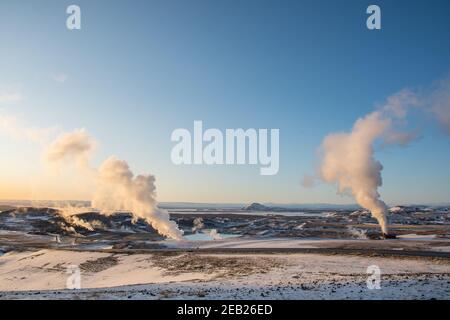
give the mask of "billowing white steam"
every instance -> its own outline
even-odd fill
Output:
[[[379,223],[383,233],[388,234],[388,229],[386,215],[389,209],[379,196],[378,189],[382,184],[381,172],[383,168],[382,164],[374,158],[374,144],[378,139],[385,144],[392,144],[405,145],[418,136],[417,131],[407,132],[394,131],[394,123],[405,123],[405,119],[411,106],[433,113],[443,126],[450,132],[450,82],[446,80],[441,82],[438,87],[427,94],[421,94],[408,90],[403,90],[388,98],[386,105],[356,121],[351,132],[330,134],[324,140],[321,147],[321,162],[318,172],[319,178],[330,183],[337,183],[339,193],[348,192],[354,197],[358,204],[370,211],[372,215]],[[311,183],[302,183],[306,186]]]
[[[80,167],[84,168],[88,167],[89,159],[95,148],[95,140],[83,129],[79,129],[72,132],[62,134],[52,143],[45,149],[44,154],[45,160],[49,163],[61,163],[65,161],[74,162]]]
[[[155,179],[153,175],[142,175],[134,176],[127,163],[114,157],[110,157],[99,167],[97,181],[98,185],[92,203],[93,207],[99,209],[102,213],[111,214],[119,210],[127,210],[131,211],[135,220],[142,218],[161,234],[174,239],[182,239],[182,231],[178,229],[177,225],[174,221],[170,221],[168,211],[158,208],[155,198]]]
[[[82,173],[87,173],[96,179],[97,185],[91,205],[102,213],[107,215],[126,210],[132,212],[134,222],[139,218],[143,219],[159,232],[162,235],[175,239],[182,239],[182,231],[179,230],[175,222],[170,221],[168,211],[158,208],[155,198],[155,178],[151,175],[142,175],[134,176],[127,163],[112,156],[102,164],[98,170],[92,169],[84,170],[89,167],[89,159],[95,147],[95,142],[87,133],[83,128],[69,133],[65,133],[59,136],[44,152],[44,157],[48,163],[61,165],[67,162],[73,162],[77,164],[80,169],[83,169]],[[73,220],[79,224],[83,221]]]
[[[216,229],[211,229],[209,233],[210,237],[214,240],[221,240],[223,239],[221,235],[220,235]]]
[[[382,185],[381,171],[383,167],[374,157],[373,142],[384,134],[389,127],[390,121],[382,118],[380,112],[374,112],[356,122],[351,133],[346,133],[332,134],[326,137],[323,142],[322,147],[323,156],[320,170],[321,176],[326,182],[337,183],[340,192],[350,191],[359,205],[371,211],[372,215],[377,219],[384,233],[388,233],[386,217],[387,206],[380,198],[377,188]]]
[[[355,228],[350,226],[350,227],[347,228],[348,232],[354,237],[358,239],[364,240],[368,239],[367,235],[367,231],[365,230]]]
[[[90,223],[78,217],[79,214],[84,213],[86,208],[85,208],[74,206],[67,204],[67,205],[60,207],[58,207],[58,212],[60,216],[64,218],[65,221],[71,226],[75,225],[76,226],[81,227],[85,229],[90,231],[94,231],[95,227]]]
[[[204,226],[203,219],[200,217],[198,217],[194,219],[193,222],[192,232],[196,232],[204,228]]]

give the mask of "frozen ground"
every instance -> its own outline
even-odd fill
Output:
[[[0,258],[0,299],[182,299],[354,299],[450,299],[450,264],[448,260],[432,259],[371,257],[347,255],[291,254],[205,254],[193,252],[160,252],[149,254],[115,254],[95,252],[83,252],[45,249],[33,252],[9,252]],[[75,264],[81,268],[81,290],[65,290],[68,276],[66,268]],[[381,289],[369,290],[366,282],[369,276],[366,269],[372,265],[378,266],[381,271]]]
[[[399,239],[381,240],[379,228],[367,212],[360,210],[315,211],[308,215],[289,215],[281,209],[275,216],[273,210],[257,214],[243,210],[238,212],[215,209],[204,214],[190,211],[171,213],[171,217],[186,234],[185,242],[166,240],[142,220],[132,224],[130,213],[119,213],[108,218],[95,212],[88,212],[73,216],[63,216],[56,209],[42,208],[10,208],[0,213],[0,299],[243,299],[450,299],[450,212],[448,208],[408,207],[397,207],[389,217],[391,229]],[[366,269],[372,265],[379,266],[381,273],[381,289],[369,290],[366,282],[369,276]],[[74,274],[67,271],[80,270],[81,290],[66,290],[67,281]]]

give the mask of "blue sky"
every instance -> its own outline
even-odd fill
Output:
[[[324,136],[332,132],[350,130],[355,120],[371,111],[390,95],[406,87],[423,87],[448,75],[450,71],[450,3],[446,1],[290,1],[286,0],[152,1],[33,1],[3,0],[0,4],[0,91],[17,92],[23,97],[20,102],[0,104],[1,111],[18,117],[28,124],[38,127],[58,126],[66,130],[84,127],[100,142],[94,161],[96,165],[112,154],[127,160],[136,173],[150,172],[156,175],[159,201],[240,202],[351,203],[353,199],[336,195],[335,187],[321,184],[312,189],[302,188],[300,181],[304,173],[312,172],[316,164],[316,151]],[[259,166],[174,166],[170,160],[170,133],[177,128],[192,128],[194,120],[203,120],[204,126],[214,128],[280,128],[280,172],[274,176],[259,176]],[[376,156],[384,165],[382,195],[388,203],[450,202],[450,137],[444,135],[430,120],[417,118],[411,124],[423,128],[421,138],[405,148],[380,149]],[[1,190],[6,190],[12,183],[26,185],[40,168],[38,146],[0,135],[0,144],[4,152],[0,162]],[[69,4],[78,4],[82,11],[82,30],[70,31],[65,27],[66,9]],[[382,9],[382,31],[369,31],[366,27],[366,7],[377,3]],[[56,187],[45,197],[70,197],[70,188],[59,195]],[[61,75],[68,77],[63,83],[54,79]],[[11,191],[0,197],[15,197]],[[17,192],[17,198],[27,193]]]

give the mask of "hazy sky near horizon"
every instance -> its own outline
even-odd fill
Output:
[[[445,0],[347,1],[247,0],[129,1],[1,0],[0,5],[0,116],[12,117],[30,132],[39,133],[36,128],[70,131],[83,127],[99,142],[92,162],[96,167],[111,154],[126,160],[135,173],[151,173],[155,175],[159,201],[311,203],[352,203],[351,197],[336,195],[336,187],[320,183],[313,188],[303,188],[300,182],[304,174],[313,172],[317,163],[317,150],[326,134],[351,130],[353,123],[402,89],[426,87],[450,75],[450,2]],[[384,166],[381,193],[383,199],[392,204],[450,202],[450,138],[427,115],[411,117],[409,125],[421,129],[421,137],[406,147],[377,148],[376,157]],[[280,128],[280,171],[274,176],[259,176],[259,166],[175,166],[170,159],[172,130],[179,128],[193,129],[193,120],[202,120],[205,128]],[[93,185],[72,171],[48,172],[41,160],[41,144],[0,131],[0,199],[89,199]],[[382,31],[369,31],[366,27],[366,7],[377,3],[382,9]],[[69,31],[66,27],[66,7],[71,4],[80,5],[82,13],[82,30]]]

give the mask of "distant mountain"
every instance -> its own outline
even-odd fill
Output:
[[[257,203],[253,203],[249,205],[242,208],[242,210],[246,211],[259,212],[299,212],[311,210],[338,210],[343,209],[348,210],[349,206],[343,207],[339,207],[330,205],[329,207],[325,208],[319,205],[315,206],[301,205],[281,205],[273,206],[265,204]],[[352,206],[350,210],[354,210]]]
[[[360,206],[353,204],[346,204],[342,205],[336,204],[279,204],[263,203],[265,204],[257,203],[253,203],[249,205],[244,207],[243,206],[243,210],[248,211],[267,211],[284,212],[288,211],[293,212],[312,210],[356,210],[360,209]]]
[[[272,211],[273,209],[273,208],[263,205],[259,203],[253,203],[243,208],[242,209],[246,211]]]
[[[179,202],[160,202],[159,207],[167,209],[238,209],[246,211],[273,211],[278,212],[289,211],[293,212],[309,210],[355,210],[362,209],[357,204],[326,204],[322,203],[314,204],[285,204],[263,203],[254,202],[248,205],[241,203],[201,203]]]
[[[268,203],[264,203],[265,206],[282,208],[286,209],[305,210],[357,210],[362,208],[359,205],[355,204],[340,204],[318,203],[302,203],[280,204]]]

